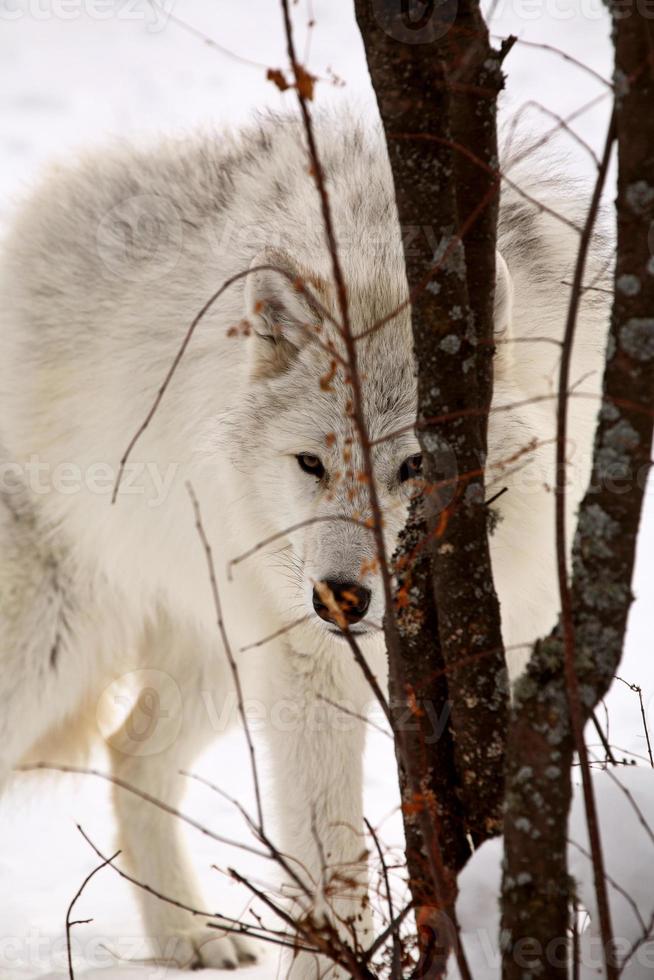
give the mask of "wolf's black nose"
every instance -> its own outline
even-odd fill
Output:
[[[339,582],[332,580],[325,580],[322,584],[330,590],[336,603],[343,615],[348,625],[356,623],[363,619],[369,607],[371,596],[370,590],[356,583],[348,582]],[[318,589],[314,587],[313,594],[313,606],[318,616],[324,620],[339,625],[337,615],[321,597]]]

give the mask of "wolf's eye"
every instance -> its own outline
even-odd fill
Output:
[[[398,476],[401,484],[409,480],[414,479],[419,476],[422,470],[422,454],[418,453],[407,458],[400,467]]]
[[[297,454],[296,458],[301,469],[305,472],[319,479],[321,479],[325,474],[325,469],[319,457],[308,453]]]

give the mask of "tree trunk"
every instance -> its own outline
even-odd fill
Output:
[[[568,977],[566,950],[570,896],[566,857],[567,820],[570,801],[570,769],[575,748],[580,752],[602,931],[608,978],[618,976],[610,945],[610,921],[592,787],[585,760],[583,737],[574,737],[607,690],[621,659],[628,611],[632,600],[631,584],[646,475],[650,466],[654,411],[654,269],[652,230],[654,226],[654,67],[651,25],[635,8],[627,15],[614,5],[616,102],[614,120],[618,143],[617,252],[614,299],[603,382],[603,399],[596,432],[591,480],[579,512],[570,586],[562,585],[563,611],[561,626],[537,645],[525,676],[516,687],[508,747],[503,895],[503,977],[512,980],[523,977],[526,970],[536,977]],[[616,478],[622,481],[619,494],[614,491]]]
[[[493,308],[498,184],[495,121],[496,97],[502,86],[501,55],[490,47],[486,28],[475,0],[429,5],[424,18],[411,20],[399,1],[354,0],[387,141],[404,244],[418,376],[418,430],[427,487],[422,504],[414,506],[395,561],[398,583],[396,608],[387,614],[389,656],[399,661],[390,667],[392,700],[398,713],[406,706],[419,720],[417,730],[403,739],[419,768],[422,793],[417,801],[401,771],[409,867],[414,898],[422,907],[442,907],[426,872],[425,842],[416,820],[416,808],[427,807],[436,823],[450,888],[444,907],[453,907],[457,874],[470,854],[469,838],[477,845],[501,828],[503,754],[507,719],[507,685],[498,606],[490,567],[484,487],[487,411],[492,395]],[[440,717],[449,710],[448,725],[436,744],[428,740],[423,704]],[[435,423],[429,420],[446,412],[449,419]]]

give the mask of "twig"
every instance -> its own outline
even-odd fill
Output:
[[[308,614],[291,622],[262,638],[245,645],[239,648],[239,653],[243,653],[253,649],[257,649],[278,638],[291,632],[294,628],[307,622],[312,618]]]
[[[375,696],[391,726],[393,726],[393,721],[391,712],[387,701],[375,676],[369,666],[365,658],[362,654],[354,636],[347,626],[341,627],[341,631],[350,648],[356,663],[360,668],[368,684]]]
[[[436,143],[454,150],[465,157],[487,173],[493,176],[497,182],[504,181],[509,186],[520,196],[531,204],[542,213],[546,213],[576,232],[580,233],[582,229],[572,221],[559,212],[551,208],[529,194],[502,171],[487,164],[467,147],[451,139],[442,137],[429,133],[400,133],[394,132],[387,135],[392,139],[423,140]],[[456,237],[459,244],[463,239],[464,233],[462,232]],[[442,258],[438,264],[442,266]]]
[[[197,774],[184,770],[180,770],[181,774],[207,787],[227,801],[237,809],[255,835],[262,841],[268,849],[272,857],[293,880],[299,889],[304,893],[307,898],[311,898],[311,892],[306,884],[289,865],[289,857],[282,852],[274,845],[262,826],[256,824],[240,802],[209,780]],[[308,869],[302,865],[302,870],[311,878]],[[300,864],[294,856],[290,859]]]
[[[334,522],[350,523],[360,527],[371,527],[368,523],[346,515],[335,514],[309,518],[288,526],[282,530],[274,533],[259,541],[253,546],[229,561],[227,567],[227,577],[231,579],[233,567],[251,557],[272,543],[297,531],[316,524]]]
[[[654,930],[654,912],[650,918],[649,922],[643,929],[643,933],[636,942],[633,943],[631,948],[621,961],[619,968],[619,973],[621,976],[626,967],[639,948],[652,937],[652,933]]]
[[[304,938],[314,942],[320,952],[328,956],[336,962],[346,966],[355,980],[377,980],[374,976],[358,958],[350,946],[339,938],[330,923],[325,922],[322,930],[312,922],[310,915],[305,916],[302,920],[295,920],[286,910],[275,903],[251,882],[246,879],[233,868],[228,868],[229,873],[232,877],[247,888],[264,904],[292,929],[294,933],[299,933]],[[329,938],[325,938],[322,932],[326,932]]]
[[[114,857],[106,859],[100,850],[80,825],[76,825],[78,830],[99,858],[104,860],[121,878],[155,898],[165,903],[189,913],[194,916],[218,921],[207,921],[206,926],[231,934],[244,935],[257,940],[287,947],[291,945],[286,939],[286,934],[268,927],[258,926],[249,926],[239,920],[217,913],[196,908],[163,893],[126,872],[113,863]]]
[[[101,870],[113,861],[122,851],[118,850],[109,858],[105,859],[86,876],[72,900],[67,910],[65,927],[66,931],[66,938],[69,980],[75,980],[73,966],[70,931],[73,925],[86,924],[94,920],[88,919],[71,921],[70,917],[73,909],[89,881]]]
[[[389,913],[389,923],[392,929],[392,962],[391,967],[392,971],[391,976],[400,978],[402,951],[398,925],[395,921],[392,893],[389,879],[388,870],[381,845],[376,832],[367,818],[363,819],[372,838],[380,861],[384,882]]]
[[[530,108],[533,108],[553,119],[558,123],[557,127],[549,132],[555,132],[562,129],[582,148],[586,151],[593,161],[596,167],[599,167],[599,160],[593,148],[578,134],[571,128],[566,118],[561,116],[535,100],[529,100],[522,105],[516,116],[525,112]]]
[[[621,895],[630,906],[641,928],[645,930],[646,926],[637,904],[631,895],[607,872],[605,874],[606,880],[613,889]],[[575,841],[569,839],[568,843],[577,850],[590,861],[592,861],[592,856],[586,849]]]
[[[392,934],[394,930],[398,929],[410,911],[416,907],[412,899],[397,915],[376,938],[366,952],[366,958],[369,962],[378,950],[383,946]]]
[[[591,714],[592,721],[605,751],[607,759],[614,765],[618,764],[614,756],[610,745],[600,725],[595,710]]]
[[[181,344],[160,386],[150,409],[137,430],[132,437],[119,463],[118,471],[110,503],[115,504],[126,465],[136,444],[150,424],[182,360],[198,325],[224,292],[237,282],[256,272],[273,271],[283,276],[324,315],[330,317],[317,299],[306,286],[287,270],[272,264],[261,264],[239,272],[228,278],[210,297],[193,318],[184,336]],[[322,346],[321,341],[312,333],[308,333],[312,340]],[[341,357],[335,352],[330,350],[330,356],[338,361]]]
[[[71,774],[87,775],[99,778],[137,796],[152,805],[187,824],[202,834],[219,843],[234,847],[257,856],[267,858],[271,857],[267,853],[251,846],[228,838],[214,832],[197,821],[161,800],[141,790],[137,787],[113,775],[91,768],[43,762],[21,764],[15,767],[15,771],[21,772],[42,771],[54,771]]]
[[[173,23],[178,27],[200,40],[205,45],[225,56],[242,64],[252,67],[267,70],[269,66],[238,54],[223,46],[200,30],[172,13],[170,9],[165,10],[154,0],[148,0],[151,7],[155,10],[163,14]]]
[[[635,813],[640,823],[651,842],[654,846],[654,830],[648,822],[643,812],[634,798],[630,790],[620,782],[619,778],[609,769],[605,769],[606,774],[616,785],[627,799]]]
[[[382,328],[392,321],[405,309],[409,306],[426,286],[428,282],[440,269],[451,251],[449,247],[438,262],[434,264],[430,270],[429,278],[420,284],[411,294],[409,298],[399,304],[391,312],[357,335],[358,340]],[[530,145],[513,159],[509,159],[507,169],[499,172],[501,177],[516,165],[549,141],[549,140],[560,127],[557,126],[547,132],[541,138]],[[564,121],[568,123],[589,110],[609,96],[609,92],[596,97],[583,105],[566,117]],[[458,238],[462,239],[473,226],[483,209],[481,205],[470,213],[460,228]],[[517,339],[512,342],[532,342],[532,338]],[[538,209],[541,203],[533,198],[531,203]],[[558,220],[562,217],[558,212],[551,212],[552,216]],[[520,191],[518,185],[514,185],[514,189]],[[503,343],[508,341],[499,340],[495,343]],[[482,201],[484,207],[490,202]]]
[[[363,722],[373,728],[386,737],[393,737],[388,731],[377,724],[369,718],[362,714],[352,710],[321,694],[318,694],[318,699],[349,716]]]
[[[513,158],[508,155],[518,122],[520,116],[530,103],[523,104],[514,115],[510,124],[510,135],[505,146],[504,152],[508,159],[507,169],[509,170],[537,150],[548,143],[552,137],[560,131],[562,124],[565,128],[573,121],[597,106],[611,96],[611,91],[606,91],[584,103],[568,115],[562,118],[560,123],[548,130],[534,142],[530,144]]]
[[[522,38],[518,38],[517,43],[524,46],[542,50],[553,54],[574,65],[593,77],[610,90],[613,90],[613,85],[598,72],[583,62],[559,48],[555,46],[545,43],[529,41]],[[502,40],[502,35],[493,35],[493,40]]]
[[[646,741],[649,759],[651,767],[654,767],[654,760],[646,716],[643,703],[642,688],[638,685],[627,681],[620,677],[616,676],[616,679],[624,684],[637,694],[639,701],[640,710]]]
[[[259,826],[263,832],[264,825],[263,811],[255,750],[246,713],[239,671],[234,658],[224,622],[211,546],[208,540],[203,524],[199,503],[191,484],[187,482],[186,486],[192,503],[195,519],[195,525],[205,554],[218,627],[236,690],[238,707],[250,756],[251,767],[258,817]]]
[[[615,114],[611,115],[602,157],[578,251],[564,336],[560,366],[557,406],[556,481],[555,509],[557,570],[564,644],[564,671],[570,718],[575,745],[581,764],[583,790],[591,849],[605,965],[608,980],[617,980],[612,951],[613,939],[610,909],[606,890],[604,864],[596,805],[584,735],[584,723],[575,662],[575,641],[574,616],[567,566],[566,510],[566,456],[569,378],[577,316],[581,297],[586,262],[593,230],[599,208],[616,133]]]

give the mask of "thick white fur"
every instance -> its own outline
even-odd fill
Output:
[[[330,903],[345,917],[358,914],[366,880],[361,799],[364,724],[325,704],[324,697],[360,712],[372,697],[345,645],[312,613],[311,592],[315,579],[361,579],[361,565],[373,557],[373,540],[366,528],[342,522],[319,522],[280,537],[226,574],[227,562],[262,540],[310,517],[369,513],[356,441],[349,469],[342,454],[353,434],[346,410],[349,389],[340,372],[329,382],[330,359],[320,344],[338,340],[327,318],[313,340],[305,327],[323,318],[277,273],[261,272],[229,288],[202,321],[156,415],[135,449],[127,479],[114,507],[110,503],[111,482],[128,441],[143,420],[193,316],[223,281],[253,263],[272,262],[303,276],[324,308],[337,312],[319,207],[298,122],[273,118],[239,136],[208,135],[163,142],[152,148],[116,147],[52,172],[19,212],[5,244],[0,275],[0,411],[4,481],[0,525],[0,775],[36,750],[49,759],[50,732],[73,725],[80,712],[94,712],[102,690],[121,675],[147,679],[148,696],[158,704],[151,742],[138,736],[149,711],[137,703],[133,720],[109,739],[115,774],[171,803],[180,800],[183,770],[215,734],[215,714],[234,702],[231,678],[218,633],[205,556],[194,523],[186,481],[194,485],[213,552],[227,630],[249,703],[256,701],[267,720],[279,843],[318,893],[338,872],[354,879]],[[521,666],[519,650],[553,625],[556,612],[553,540],[553,402],[539,401],[493,414],[490,425],[489,492],[507,486],[497,505],[501,519],[490,542],[512,672]],[[575,232],[505,188],[500,225],[495,406],[553,393],[558,346],[535,338],[561,338],[577,241]],[[321,121],[319,135],[356,333],[396,307],[407,295],[402,250],[387,159],[380,136],[349,117]],[[359,345],[368,421],[372,437],[404,430],[375,451],[389,550],[404,519],[406,501],[397,483],[397,468],[419,447],[411,430],[416,399],[407,311]],[[138,878],[174,897],[203,907],[171,819],[122,790],[115,793],[123,851]],[[246,943],[214,938],[183,912],[145,897],[145,927],[162,954],[187,964],[231,965],[247,956]],[[606,315],[600,292],[588,292],[582,305],[573,375],[589,392],[597,389]],[[530,157],[511,176],[533,196],[579,224],[583,218],[577,191],[551,169],[537,173]],[[572,398],[571,508],[586,479],[594,399]],[[319,454],[332,478],[326,490],[298,467],[295,453]],[[360,639],[380,680],[384,673],[383,635],[374,629]],[[363,577],[374,595],[365,624],[380,626],[383,613],[378,577],[370,570]],[[295,978],[316,976],[315,960],[300,956],[292,969]],[[238,650],[301,619],[286,635],[239,655]],[[602,257],[591,256],[589,278],[601,273]],[[534,438],[542,444],[527,455],[519,452]],[[230,330],[248,315],[252,329]],[[370,926],[365,914],[357,921],[361,935]]]

